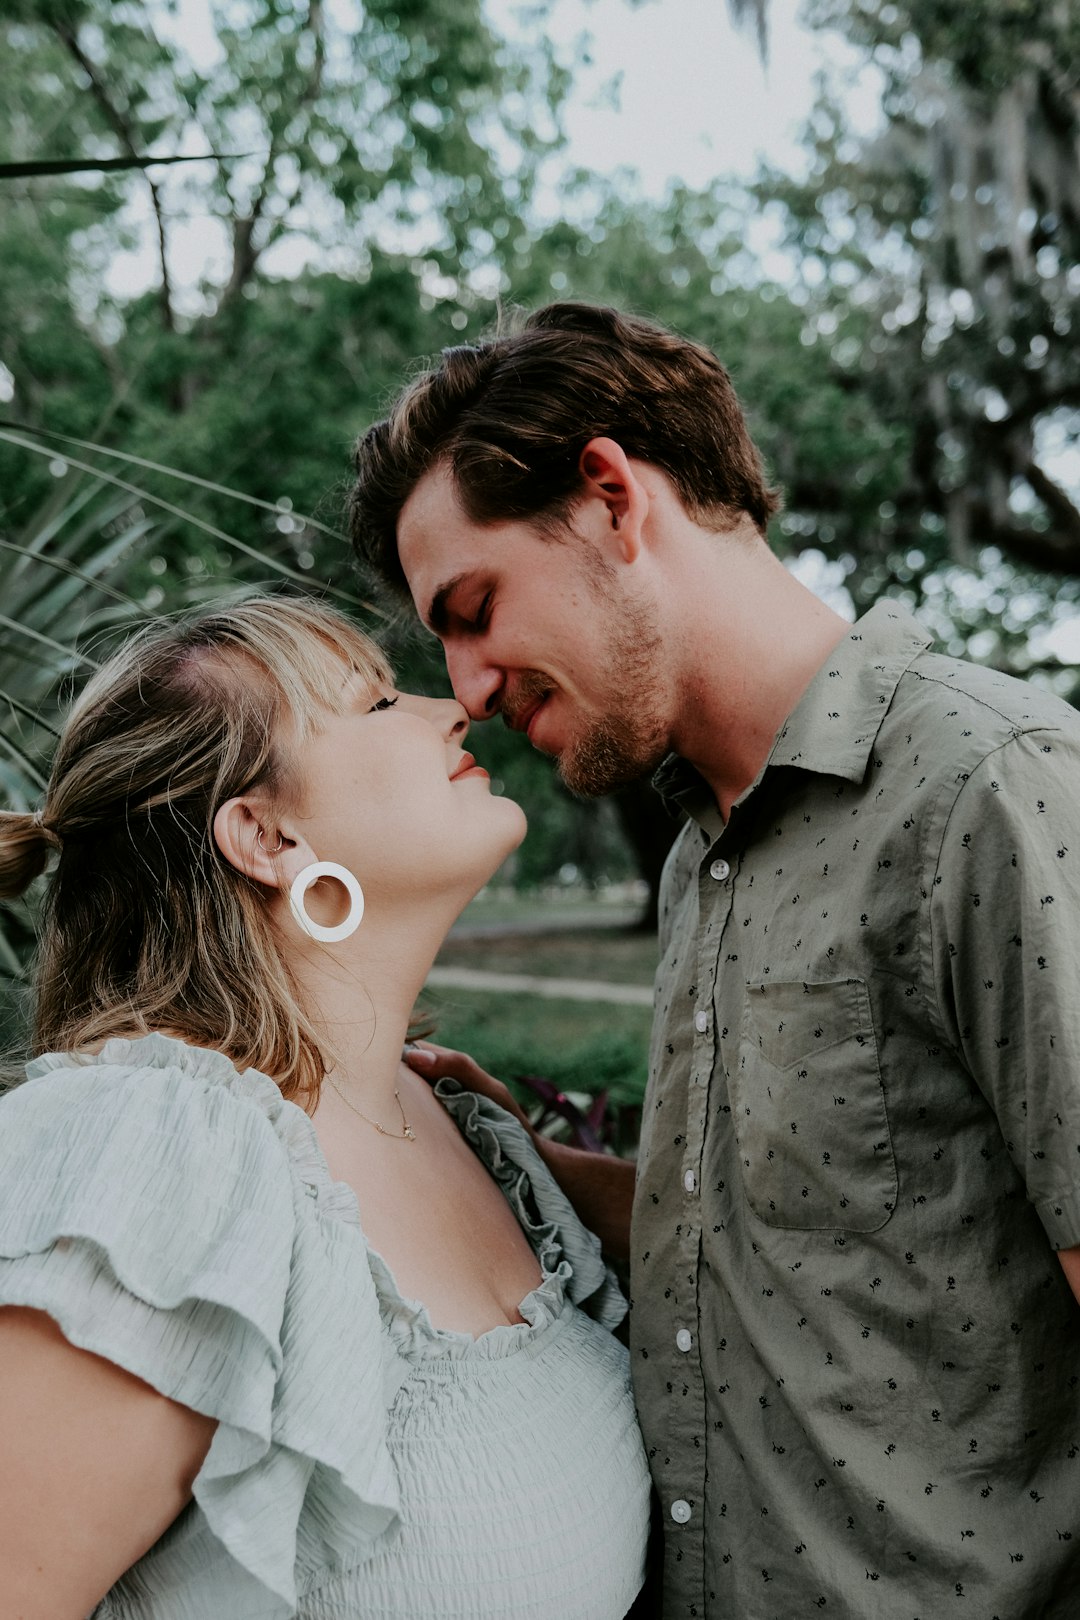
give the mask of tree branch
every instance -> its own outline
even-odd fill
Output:
[[[117,106],[98,68],[82,49],[75,31],[61,19],[54,19],[52,26],[59,39],[88,78],[92,92],[108,122],[130,157],[146,156],[138,149],[132,124],[126,113]],[[164,325],[170,332],[175,330],[172,288],[168,265],[166,228],[159,189],[148,172],[146,176],[156,220],[161,280],[160,304]]]
[[[261,256],[277,232],[273,230],[265,241],[256,248],[254,238],[269,197],[277,148],[277,136],[271,128],[269,145],[262,183],[247,216],[235,222],[233,230],[233,256],[230,277],[222,296],[219,309],[231,304],[242,291],[254,273]],[[290,120],[295,118],[298,112],[311,106],[322,91],[326,60],[325,19],[322,0],[310,0],[305,28],[313,35],[314,47],[312,66],[302,89],[290,106]]]
[[[970,532],[974,541],[980,545],[991,545],[1028,567],[1059,575],[1080,575],[1080,513],[1065,493],[1032,461],[1023,470],[1023,474],[1033,491],[1046,507],[1053,521],[1052,526],[1044,530],[997,518],[988,502],[980,499],[972,502],[969,511]]]

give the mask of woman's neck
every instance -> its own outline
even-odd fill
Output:
[[[322,945],[300,936],[292,918],[285,918],[287,962],[326,1053],[329,1083],[363,1114],[389,1124],[397,1121],[394,1094],[398,1084],[401,1056],[414,1006],[453,917],[436,916],[430,903],[410,911],[398,909],[390,922],[380,918],[376,907],[370,905],[357,932],[346,941]]]

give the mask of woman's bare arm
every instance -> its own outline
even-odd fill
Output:
[[[98,1356],[71,1346],[52,1319],[40,1311],[8,1307],[0,1309],[0,1620],[83,1620],[118,1577],[154,1543],[190,1499],[192,1483],[210,1446],[217,1422],[163,1397],[139,1379]]]

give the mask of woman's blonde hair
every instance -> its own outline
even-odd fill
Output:
[[[303,786],[294,780],[286,742],[301,739],[356,696],[350,672],[374,691],[393,679],[381,651],[344,616],[316,601],[286,597],[254,597],[151,626],[131,639],[93,676],[71,711],[61,737],[43,805],[35,814],[0,812],[0,898],[16,897],[45,869],[51,848],[60,851],[44,910],[36,977],[34,1051],[90,1048],[109,1036],[163,1030],[226,1053],[240,1068],[254,1066],[276,1079],[284,1095],[312,1104],[325,1074],[326,1059],[275,941],[266,890],[225,861],[213,838],[213,819],[222,802],[258,786],[272,803],[294,803]]]

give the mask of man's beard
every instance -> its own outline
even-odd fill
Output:
[[[599,592],[615,618],[608,632],[602,676],[612,710],[585,723],[585,729],[571,740],[556,758],[557,771],[568,790],[585,799],[605,795],[652,772],[668,752],[668,729],[663,718],[655,672],[655,656],[661,643],[652,616],[639,604],[623,602],[617,606],[612,594]],[[525,671],[519,681],[514,694],[514,712],[523,713],[529,704],[548,695],[553,687],[538,671]]]

